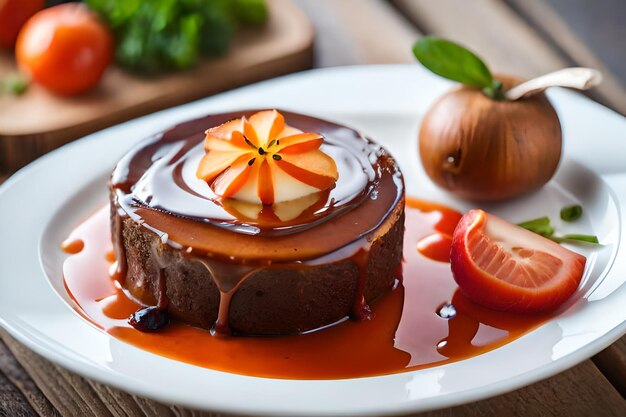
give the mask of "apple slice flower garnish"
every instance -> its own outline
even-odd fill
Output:
[[[332,187],[338,179],[337,166],[332,158],[319,149],[325,139],[317,133],[305,133],[286,124],[283,116],[277,110],[266,110],[254,114],[248,118],[244,117],[227,122],[219,126],[207,130],[204,146],[206,152],[197,168],[197,177],[205,181],[219,197],[266,205],[297,199]]]

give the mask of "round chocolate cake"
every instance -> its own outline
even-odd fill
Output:
[[[184,123],[141,142],[116,165],[110,184],[112,238],[116,255],[115,277],[133,298],[182,322],[223,333],[261,335],[299,334],[332,324],[347,318],[368,319],[370,303],[393,286],[401,262],[404,225],[404,187],[401,174],[392,157],[382,148],[348,127],[300,114],[272,111],[246,111],[213,115]]]

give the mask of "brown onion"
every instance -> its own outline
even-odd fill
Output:
[[[543,93],[515,101],[498,101],[488,97],[480,90],[469,86],[462,86],[443,95],[427,112],[422,122],[419,135],[419,150],[422,163],[427,174],[438,185],[461,197],[476,200],[499,200],[516,196],[540,188],[553,176],[560,160],[562,136],[560,123],[556,112]],[[505,90],[522,81],[512,77],[498,76]]]

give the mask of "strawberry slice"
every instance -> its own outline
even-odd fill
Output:
[[[497,310],[524,313],[533,313],[553,310],[566,301],[577,289],[582,277],[586,261],[585,257],[539,235],[480,210],[471,210],[462,217],[453,234],[450,258],[453,275],[462,292],[470,299],[483,306]]]

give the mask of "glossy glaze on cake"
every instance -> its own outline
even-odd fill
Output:
[[[205,129],[254,112],[250,111],[209,116],[182,124],[142,142],[120,161],[111,178],[111,206],[112,234],[117,261],[114,275],[132,296],[145,305],[154,305],[167,310],[174,318],[201,327],[240,334],[297,334],[332,324],[348,316],[362,319],[369,315],[368,303],[388,291],[396,277],[401,258],[404,223],[404,191],[401,175],[393,159],[380,147],[349,128],[307,116],[282,111],[289,124],[304,131],[317,132],[324,136],[323,150],[337,162],[339,179],[334,187],[298,203],[300,207],[265,206],[258,212],[215,198],[209,187],[193,175],[203,152],[202,143]]]

